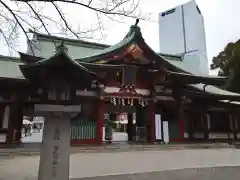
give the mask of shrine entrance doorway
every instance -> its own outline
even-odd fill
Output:
[[[153,127],[149,111],[149,106],[144,106],[136,105],[129,107],[124,107],[118,108],[113,106],[109,104],[110,105],[106,105],[105,113],[104,114],[102,140],[104,142],[109,142],[108,138],[109,134],[111,134],[111,142],[115,143],[132,142],[150,142],[151,140]],[[109,133],[108,127],[110,123],[111,128],[110,133]]]
[[[114,106],[110,103],[106,103],[105,106],[104,114],[103,127],[102,135],[103,133],[102,141],[104,142],[108,142],[110,138],[112,142],[117,143],[122,143],[131,141],[134,139],[133,137],[135,133],[134,133],[133,129],[135,109],[133,105],[132,107],[128,106],[122,107],[118,106]],[[112,137],[107,137],[110,136]]]
[[[128,135],[127,128],[128,122],[127,113],[122,113],[120,114],[116,113],[112,113],[110,114],[106,113],[104,114],[103,131],[103,136],[102,140],[103,142],[107,142],[109,137],[107,136],[112,136],[112,142],[127,142],[128,140]],[[109,127],[110,125],[112,129],[110,130],[109,131]]]

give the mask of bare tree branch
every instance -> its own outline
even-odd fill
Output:
[[[89,0],[88,5],[89,6],[90,6],[93,0]]]
[[[9,49],[9,54],[11,54],[11,52],[12,46],[11,46],[9,38],[7,37],[2,29],[0,29],[0,35],[1,33],[3,37],[5,42],[7,45]]]
[[[74,35],[78,38],[80,37],[72,30],[72,29],[67,22],[63,14],[60,10],[60,9],[57,5],[56,3],[52,2],[52,3],[59,15],[63,21],[65,25],[66,28]]]
[[[118,4],[117,2],[115,7],[111,9],[105,8],[100,8],[91,6],[87,4],[82,3],[75,0],[16,0],[14,1],[25,2],[48,2],[52,3],[53,2],[59,2],[63,3],[74,4],[82,6],[91,10],[99,12],[105,14],[114,15],[118,15],[133,18],[138,18],[136,16],[130,14],[137,8],[135,7],[134,6],[134,10],[130,11],[131,12],[123,11],[113,11],[118,7],[122,5],[127,2],[130,2],[130,0],[120,0],[120,1]],[[138,17],[140,19],[143,17]],[[115,2],[114,0],[113,2]]]
[[[16,21],[18,25],[21,29],[25,35],[27,39],[28,43],[32,44],[31,43],[31,41],[28,36],[26,31],[25,30],[23,26],[19,20],[16,15],[7,4],[6,4],[2,1],[0,1],[0,5],[1,4],[6,8]],[[31,50],[34,55],[33,47],[30,45]]]
[[[51,36],[56,29],[60,30],[60,34],[67,36],[73,36],[78,39],[96,39],[93,33],[99,33],[102,38],[104,37],[104,25],[105,17],[109,20],[123,23],[125,17],[132,18],[137,18],[145,20],[146,16],[138,11],[139,7],[139,0],[69,0],[14,0],[10,1],[6,0],[0,0],[0,34],[8,46],[13,46],[10,42],[17,38],[18,29],[22,31],[27,40],[27,42],[30,47],[31,52],[34,53],[35,44],[29,39],[28,34],[28,28],[34,30],[30,33],[39,32],[42,30]],[[80,12],[85,11],[93,12],[96,21],[93,21],[94,27],[92,24],[89,29],[89,27],[84,27],[83,24],[75,26],[72,26],[71,20],[66,12],[66,6],[71,6],[75,9],[79,7],[83,7]],[[81,18],[85,16],[84,13],[79,16],[81,20]],[[56,47],[55,41],[53,41],[53,42]],[[44,8],[48,9],[46,12]],[[48,6],[51,4],[53,6]],[[49,8],[51,9],[49,12]]]
[[[49,36],[50,34],[50,33],[47,28],[45,24],[42,19],[41,19],[39,15],[31,5],[28,1],[27,3],[26,3],[36,16],[38,20],[42,23],[42,25],[47,33],[48,33]]]

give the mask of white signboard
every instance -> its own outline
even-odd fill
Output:
[[[163,121],[163,138],[165,143],[169,143],[169,134],[168,121]]]
[[[0,141],[1,143],[5,143],[6,141],[6,134],[0,134]]]
[[[161,140],[162,138],[162,124],[160,123],[162,123],[161,119],[161,115],[159,114],[155,114],[155,132],[156,140]]]

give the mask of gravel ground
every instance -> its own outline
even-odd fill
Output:
[[[104,153],[79,153],[71,155],[70,166],[70,178],[81,178],[101,176],[139,173],[145,173],[140,175],[141,177],[153,180],[159,176],[167,177],[166,170],[172,170],[188,168],[222,167],[229,166],[240,166],[240,150],[236,149],[232,149],[191,149],[173,150],[151,151],[137,151],[113,153],[114,152]],[[16,156],[12,157],[0,157],[0,180],[18,179],[19,180],[36,180],[38,171],[39,156]],[[179,170],[183,176],[189,176],[197,171],[202,172],[207,172],[211,173],[212,169],[207,169],[203,171],[189,169],[189,173]],[[228,168],[227,173],[224,173],[230,175],[233,170],[236,175],[240,171],[235,168]],[[116,176],[120,178],[126,178],[130,180],[139,175],[138,175]],[[169,173],[173,178],[178,171],[173,171],[176,173]],[[221,170],[219,170],[219,177],[226,177],[221,174]],[[147,178],[148,174],[152,178]],[[158,172],[160,171],[164,171],[166,172]],[[111,176],[107,178],[111,178]]]

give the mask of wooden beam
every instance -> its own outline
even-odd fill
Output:
[[[190,97],[194,97],[203,99],[216,100],[225,100],[240,101],[240,96],[225,95],[219,94],[212,94],[204,92],[196,92],[184,90],[181,92],[186,96]]]

